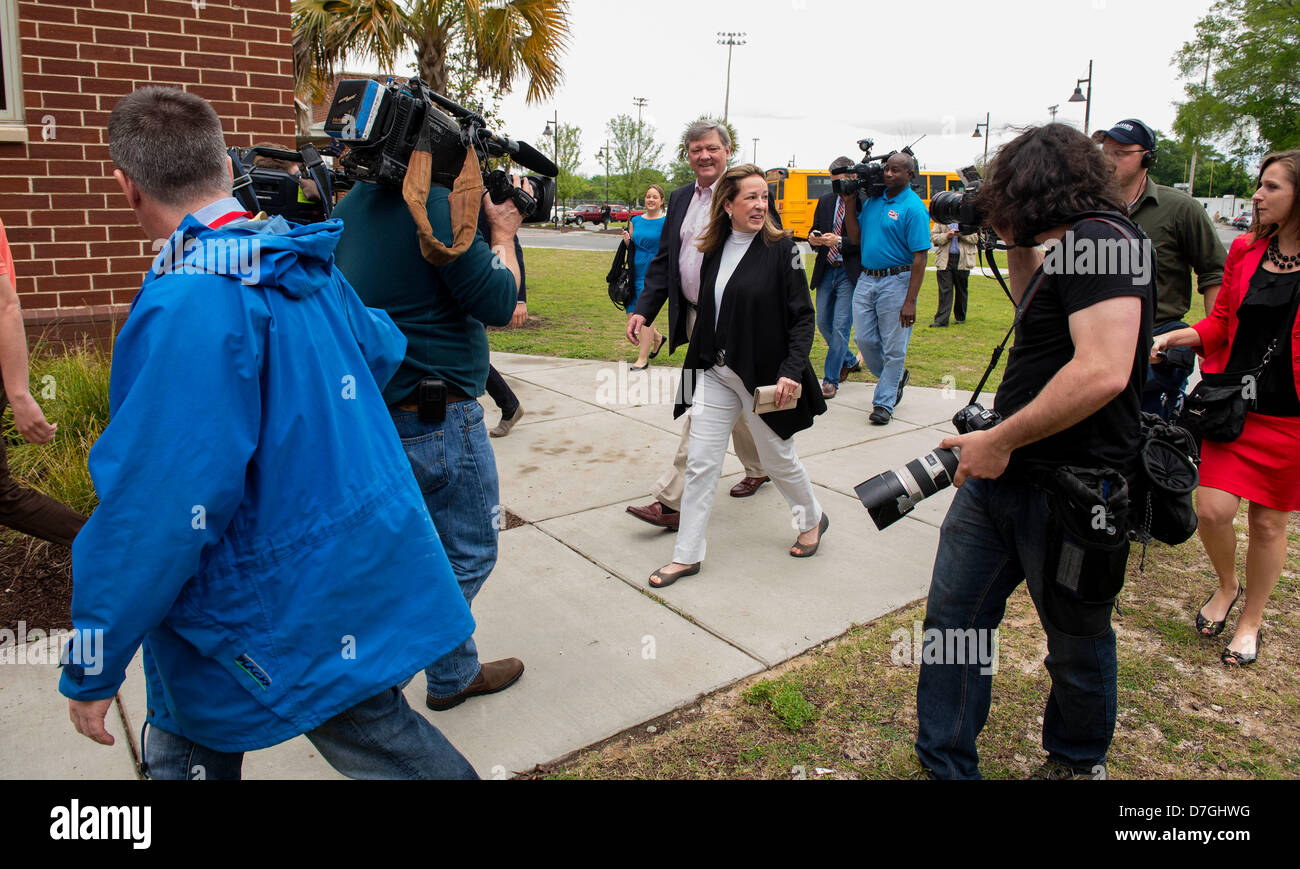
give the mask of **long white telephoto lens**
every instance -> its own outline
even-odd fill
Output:
[[[885,472],[867,480],[855,487],[856,494],[867,509],[877,528],[882,530],[911,512],[920,501],[951,485],[959,460],[958,450],[936,449],[896,470]]]

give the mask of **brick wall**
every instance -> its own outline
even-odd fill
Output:
[[[153,256],[113,177],[106,132],[108,115],[119,98],[144,84],[177,85],[210,101],[221,118],[229,146],[245,146],[268,139],[292,146],[296,135],[289,0],[20,0],[18,14],[28,143],[0,144],[0,213],[13,251],[18,291],[30,329],[122,318]]]

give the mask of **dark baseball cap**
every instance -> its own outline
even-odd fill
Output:
[[[1145,150],[1152,150],[1156,144],[1151,137],[1148,127],[1142,122],[1136,119],[1126,119],[1118,122],[1104,134],[1121,143],[1139,145]]]

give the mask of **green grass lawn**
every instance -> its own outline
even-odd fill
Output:
[[[529,249],[525,254],[527,267],[529,323],[523,328],[490,330],[490,345],[497,351],[611,361],[635,361],[637,351],[624,338],[627,316],[609,302],[605,279],[613,255],[605,252]],[[993,279],[971,276],[967,324],[929,330],[938,300],[935,272],[926,273],[918,303],[917,321],[907,357],[913,385],[973,389],[990,358],[991,353],[1009,327],[1015,311]],[[817,334],[812,349],[813,366],[820,378],[827,348],[823,339]],[[655,362],[680,366],[685,351],[679,350],[675,356]],[[1000,382],[1002,364],[989,381],[990,391]],[[849,379],[859,381],[874,381],[866,371]],[[655,323],[663,327],[668,316],[665,309]],[[810,274],[813,257],[805,259]]]

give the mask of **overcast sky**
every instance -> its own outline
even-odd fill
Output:
[[[740,158],[752,160],[756,136],[758,162],[767,169],[793,160],[799,168],[824,168],[839,153],[857,157],[856,140],[869,137],[880,154],[926,136],[915,148],[923,168],[954,170],[981,155],[985,140],[970,138],[976,123],[991,115],[990,153],[1015,135],[1007,126],[1048,122],[1050,105],[1059,105],[1057,120],[1083,126],[1084,104],[1066,102],[1093,60],[1091,129],[1106,128],[1124,117],[1138,117],[1167,135],[1183,88],[1170,61],[1211,5],[1211,0],[988,0],[984,3],[925,0],[892,4],[843,0],[659,0],[640,4],[611,0],[571,0],[572,42],[563,63],[567,79],[555,96],[539,105],[525,105],[523,82],[503,102],[504,134],[531,142],[549,154],[553,147],[541,134],[552,115],[581,129],[584,174],[602,170],[594,155],[604,142],[606,121],[622,111],[635,116],[634,96],[649,99],[643,117],[656,125],[667,163],[685,123],[702,113],[723,113],[728,48],[717,44],[717,31],[745,31],[747,44],[734,48],[729,119],[738,131]]]

